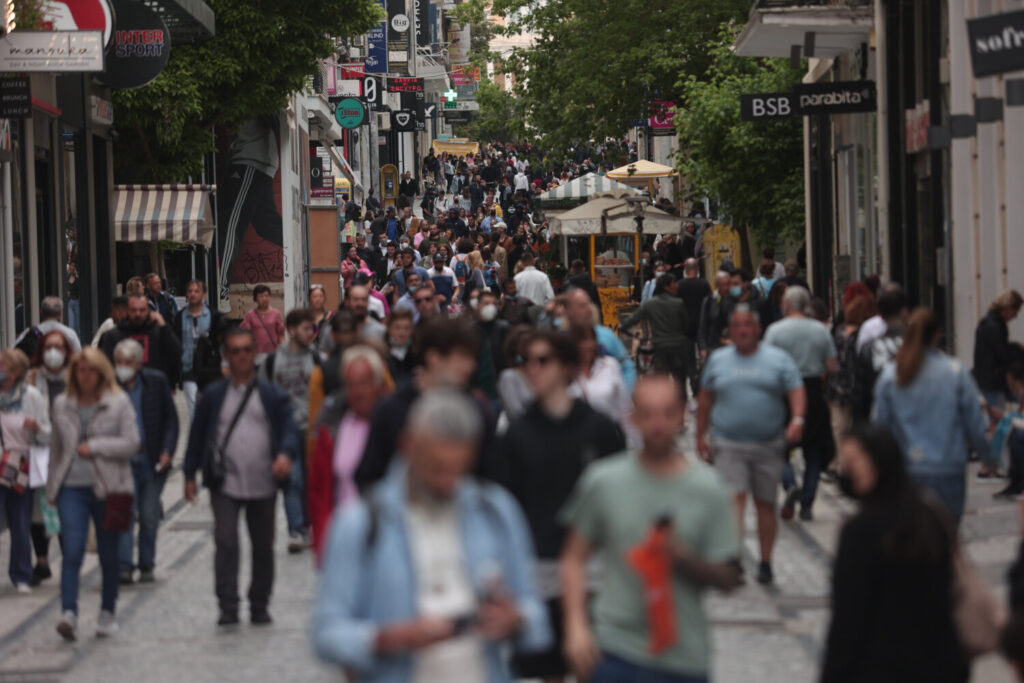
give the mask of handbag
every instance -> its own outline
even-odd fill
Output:
[[[954,581],[954,619],[961,644],[966,654],[972,658],[994,651],[999,645],[1002,632],[1007,616],[1002,604],[987,585],[976,568],[964,555],[961,551],[956,550],[953,559]]]
[[[4,443],[2,427],[0,427],[0,487],[8,488],[19,494],[24,493],[29,484],[29,462],[28,457],[17,454],[7,450]]]
[[[106,531],[118,533],[125,533],[131,530],[133,512],[134,496],[130,493],[111,492],[101,473],[96,461],[91,459],[98,480],[106,492],[102,528]]]
[[[256,387],[257,381],[253,380],[249,385],[230,423],[224,438],[220,445],[214,443],[210,445],[208,456],[204,464],[203,473],[204,485],[213,490],[219,489],[223,485],[227,475],[224,451],[252,393]]]

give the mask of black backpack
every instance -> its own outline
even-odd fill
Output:
[[[15,348],[22,351],[27,355],[29,359],[33,358],[44,335],[37,326],[31,326],[24,334],[21,340],[15,346]]]

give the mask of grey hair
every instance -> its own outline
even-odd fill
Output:
[[[759,312],[747,304],[743,303],[736,306],[731,314],[729,319],[731,324],[733,323],[737,315],[745,313],[750,314],[757,323],[761,324],[761,318]]]
[[[717,283],[720,279],[725,278],[732,278],[729,272],[722,270],[718,270],[715,275],[715,282]]]
[[[785,291],[783,295],[783,304],[790,311],[811,315],[810,299],[810,295],[808,291],[801,286],[790,286]]]
[[[115,361],[118,354],[128,357],[136,365],[140,364],[143,359],[143,348],[139,342],[133,339],[124,339],[115,346],[114,353]]]
[[[384,384],[385,370],[384,365],[379,353],[371,347],[363,344],[352,347],[344,351],[341,358],[341,371],[343,375],[350,366],[360,361],[364,361],[369,364],[372,371],[375,385],[380,386]]]
[[[416,400],[411,409],[408,420],[408,431],[417,436],[429,435],[447,439],[462,441],[475,441],[481,437],[483,430],[482,419],[478,407],[462,394],[452,389],[443,388],[429,391]]]
[[[41,301],[40,308],[40,315],[43,320],[61,319],[63,311],[63,302],[59,297],[53,296],[47,296]]]

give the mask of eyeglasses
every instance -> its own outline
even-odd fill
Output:
[[[242,353],[250,354],[254,352],[254,346],[248,346],[226,347],[226,353],[230,355],[236,355]]]
[[[529,366],[533,365],[537,365],[542,367],[546,366],[554,360],[552,355],[536,355],[534,356],[530,356],[525,359],[525,365]]]

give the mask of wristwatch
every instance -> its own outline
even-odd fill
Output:
[[[792,417],[790,422],[802,426],[805,424],[805,418],[801,416],[795,416],[793,417]]]

